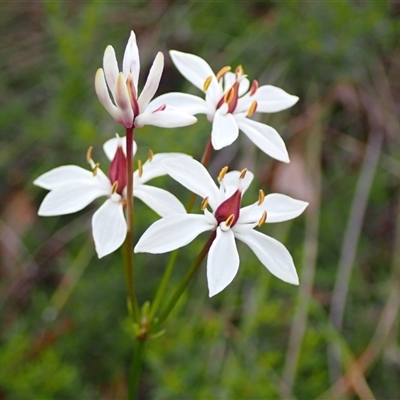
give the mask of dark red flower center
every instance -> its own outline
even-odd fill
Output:
[[[233,195],[219,205],[219,206],[216,210],[214,215],[217,220],[218,224],[225,222],[232,214],[234,217],[233,221],[230,225],[230,227],[234,226],[238,220],[240,213],[241,197],[242,195],[240,190],[238,189]]]
[[[112,161],[109,170],[109,179],[113,185],[117,181],[116,193],[122,195],[123,190],[126,186],[127,182],[127,160],[121,146],[119,146]]]

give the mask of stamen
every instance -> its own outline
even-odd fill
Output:
[[[154,154],[152,150],[150,148],[148,152],[149,161],[151,162],[153,160]]]
[[[244,179],[244,177],[245,177],[248,170],[246,169],[248,168],[244,168],[240,173],[239,177],[240,179]]]
[[[216,76],[217,80],[220,80],[225,74],[231,70],[231,67],[230,66],[226,66],[224,67],[218,72]]]
[[[203,85],[203,90],[206,91],[207,91],[210,85],[212,80],[212,76],[208,76]]]
[[[141,160],[138,160],[138,169],[139,177],[142,177],[143,173],[143,166]]]
[[[232,214],[226,219],[225,223],[227,227],[231,227],[234,221],[235,217],[235,216],[236,215]]]
[[[111,191],[112,194],[115,194],[117,192],[118,186],[118,181],[115,181],[112,186]]]
[[[263,211],[263,213],[258,223],[258,227],[260,227],[265,224],[267,217],[267,212],[265,211]]]
[[[247,116],[250,116],[254,114],[256,110],[258,105],[257,101],[253,101],[247,113]]]
[[[259,192],[259,197],[257,205],[259,206],[263,203],[265,198],[265,194],[264,194],[263,190],[260,189]]]
[[[207,208],[209,200],[209,198],[207,195],[206,199],[205,197],[201,203],[201,210],[203,211]]]
[[[92,156],[92,154],[93,146],[90,146],[87,151],[86,155],[86,159],[89,164],[91,164]]]
[[[93,165],[92,170],[93,176],[96,176],[97,174],[98,168],[99,170],[100,165],[101,164],[97,163]]]
[[[224,98],[224,102],[228,104],[229,105],[232,101],[234,98],[235,92],[234,87],[232,87],[225,93]]]
[[[228,170],[228,167],[226,166],[222,168],[218,176],[218,180],[220,183],[226,174]]]
[[[239,65],[236,69],[235,71],[236,75],[240,76],[244,74],[244,71],[242,65]]]
[[[257,80],[253,80],[253,81],[250,88],[249,92],[249,96],[253,96],[256,92],[259,86],[258,82]]]

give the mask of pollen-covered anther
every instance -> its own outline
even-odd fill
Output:
[[[142,177],[143,173],[143,166],[141,160],[138,160],[138,171],[139,177]]]
[[[256,92],[258,89],[259,85],[257,80],[253,80],[253,81],[250,88],[249,92],[249,96],[253,96]]]
[[[115,194],[117,192],[118,188],[118,181],[115,181],[112,186],[111,191],[112,194]]]
[[[234,87],[232,87],[225,93],[224,98],[224,102],[229,105],[233,100],[235,95],[235,91]]]
[[[212,76],[208,76],[210,77],[207,77],[203,85],[203,90],[206,91],[207,91],[210,85],[212,80]]]
[[[244,168],[240,173],[239,177],[240,179],[244,179],[244,177],[245,177],[248,170],[246,169],[248,168]]]
[[[231,67],[230,66],[226,66],[224,67],[218,72],[216,76],[217,80],[220,80],[225,74],[231,70]]]
[[[152,150],[150,149],[149,148],[148,154],[148,158],[150,162],[153,160],[154,154]]]
[[[98,175],[97,174],[98,168],[99,170],[100,165],[99,163],[95,163],[92,168],[93,177],[94,176]]]
[[[209,200],[209,197],[208,196],[202,200],[201,205],[201,210],[203,211],[207,208]]]
[[[264,202],[265,196],[265,195],[262,189],[260,189],[259,192],[259,196],[257,205],[259,206]]]
[[[241,76],[245,73],[244,72],[242,65],[240,65],[236,68],[235,72],[237,76]]]
[[[258,227],[260,227],[265,224],[267,217],[267,212],[265,211],[263,211],[263,213],[258,223]]]
[[[228,167],[226,166],[222,168],[218,176],[218,180],[220,183],[226,174],[228,170]]]
[[[249,108],[247,112],[247,116],[252,116],[256,111],[258,105],[257,101],[253,101]]]
[[[235,219],[235,215],[233,214],[232,214],[226,219],[225,224],[227,227],[231,227],[232,226]]]
[[[86,159],[89,164],[91,164],[92,158],[92,154],[93,148],[94,147],[90,146],[87,151],[86,155]]]

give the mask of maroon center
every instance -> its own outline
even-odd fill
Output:
[[[240,213],[241,197],[241,193],[239,188],[234,194],[222,203],[219,206],[216,210],[214,215],[218,222],[220,224],[228,219],[232,215],[234,215],[234,219],[232,224],[230,226],[234,226],[238,220]]]
[[[109,170],[109,177],[112,184],[118,182],[117,188],[116,192],[121,195],[123,190],[126,186],[127,182],[127,160],[121,146],[119,146],[112,161]]]

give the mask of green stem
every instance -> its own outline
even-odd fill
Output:
[[[145,340],[136,340],[135,345],[133,359],[131,367],[129,383],[128,394],[128,400],[134,400],[138,399],[138,391],[141,372],[144,356]]]
[[[210,247],[216,236],[215,230],[210,237],[192,265],[187,272],[185,276],[168,303],[161,313],[158,320],[154,326],[159,326],[169,315],[175,306],[177,302],[181,296],[190,280],[199,267],[208,252]]]
[[[125,270],[126,278],[133,317],[136,322],[139,322],[139,309],[135,294],[133,270],[133,210],[134,206],[133,189],[133,156],[134,158],[133,150],[134,128],[133,126],[130,128],[126,128],[126,145],[127,167],[127,193],[126,198],[127,230],[127,234],[125,242],[125,249],[126,253],[125,260]]]
[[[151,305],[149,316],[149,321],[152,321],[156,313],[165,294],[167,286],[171,276],[173,268],[175,264],[179,251],[180,250],[175,250],[171,255],[160,284],[157,289],[155,297]],[[201,163],[205,166],[207,166],[209,162],[213,149],[210,137],[205,148],[201,159]],[[188,213],[192,210],[196,198],[196,194],[192,193],[189,200],[186,208]]]

